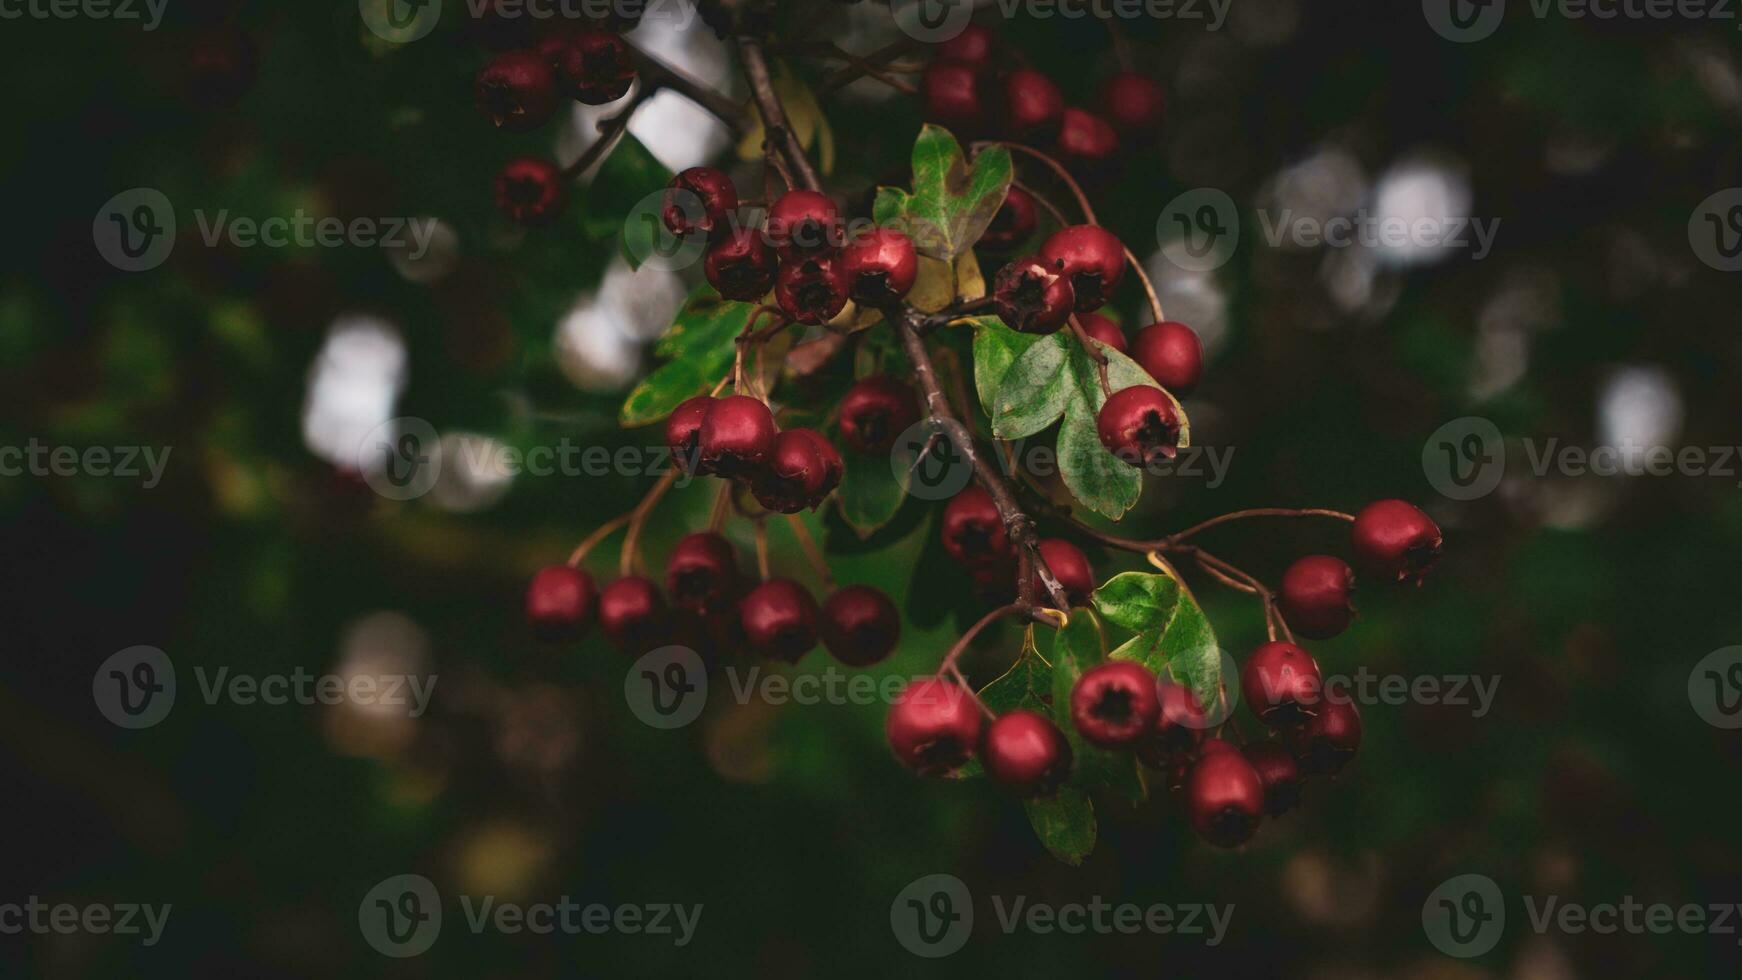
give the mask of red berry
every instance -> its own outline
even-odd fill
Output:
[[[1142,665],[1129,661],[1110,661],[1092,667],[1080,676],[1071,692],[1070,705],[1073,723],[1083,738],[1096,745],[1109,748],[1131,746],[1150,735],[1160,710],[1159,693],[1156,677]]]
[[[821,632],[825,647],[839,661],[851,667],[866,667],[880,662],[892,652],[900,637],[900,616],[893,602],[880,590],[866,585],[851,585],[835,590],[822,607]]]
[[[1145,327],[1133,337],[1131,351],[1132,359],[1162,386],[1177,396],[1189,394],[1201,380],[1203,360],[1201,342],[1192,328],[1177,322],[1167,321]]]
[[[617,34],[607,31],[587,30],[576,34],[560,53],[559,70],[568,91],[576,100],[589,105],[602,105],[623,98],[636,78],[635,67],[627,44]]]
[[[739,605],[739,614],[745,636],[752,649],[762,656],[794,663],[816,645],[818,608],[814,599],[804,587],[788,579],[772,579],[759,585],[744,596]]]
[[[666,442],[672,453],[686,469],[694,469],[696,461],[701,428],[707,414],[715,399],[708,395],[699,395],[690,398],[679,404],[667,419],[665,433]]]
[[[757,230],[743,227],[732,227],[716,232],[704,259],[704,272],[709,283],[726,299],[749,302],[763,298],[774,284],[777,270],[777,257]]]
[[[1097,313],[1082,313],[1078,317],[1086,335],[1122,353],[1127,352],[1127,341],[1121,329],[1110,319]]]
[[[1241,673],[1241,693],[1252,711],[1269,727],[1288,728],[1301,724],[1316,713],[1322,699],[1322,680],[1319,666],[1307,652],[1295,644],[1281,641],[1273,641],[1260,645],[1248,659]]]
[[[1362,727],[1359,713],[1348,697],[1325,698],[1317,715],[1291,735],[1291,748],[1303,772],[1310,775],[1331,775],[1341,770],[1354,755],[1361,741]]]
[[[1158,696],[1160,709],[1147,750],[1146,761],[1160,769],[1181,762],[1195,752],[1203,740],[1209,721],[1195,694],[1188,687],[1163,681],[1159,686]]]
[[[1116,457],[1134,467],[1146,468],[1159,459],[1172,459],[1177,452],[1181,423],[1174,404],[1161,389],[1146,385],[1136,385],[1118,391],[1104,403],[1097,417],[1097,433],[1102,444]]]
[[[1221,847],[1234,847],[1250,839],[1261,820],[1265,799],[1262,777],[1238,750],[1222,751],[1210,749],[1210,744],[1221,740],[1207,740],[1203,751],[1187,777],[1185,788],[1188,818],[1195,831],[1208,842]]]
[[[1072,283],[1076,312],[1091,312],[1103,306],[1123,278],[1126,262],[1123,246],[1116,236],[1096,225],[1076,225],[1061,229],[1047,238],[1040,249],[1039,258],[1052,270],[1064,276]]]
[[[987,116],[979,69],[969,64],[935,61],[922,73],[920,86],[924,118],[954,131],[959,136],[978,135],[986,130]]]
[[[968,566],[996,565],[1009,560],[1014,556],[1003,519],[989,493],[979,485],[971,485],[955,495],[945,506],[941,521],[943,547],[954,560]]]
[[[668,183],[662,211],[663,223],[674,236],[683,237],[697,231],[710,232],[718,226],[727,225],[731,213],[738,207],[738,195],[730,177],[718,169],[707,167],[693,167],[680,172]]]
[[[1383,580],[1418,584],[1439,558],[1442,544],[1441,530],[1424,512],[1404,500],[1387,499],[1371,503],[1357,515],[1352,528],[1352,542],[1355,555],[1363,570]]]
[[[532,579],[526,595],[526,615],[535,634],[548,640],[563,640],[577,638],[588,626],[595,611],[597,592],[592,578],[584,571],[564,564],[542,568]]]
[[[936,776],[949,775],[966,763],[980,742],[982,717],[971,695],[957,684],[937,678],[927,678],[910,683],[894,700],[886,720],[886,736],[898,760],[921,775]]]
[[[1034,197],[1020,187],[1011,186],[1003,203],[976,244],[993,251],[1007,251],[1021,244],[1031,236],[1038,224],[1038,209]]]
[[[474,94],[478,110],[497,127],[516,131],[535,129],[551,117],[556,107],[556,76],[548,63],[532,50],[514,50],[498,55],[482,68],[475,77]]]
[[[907,235],[893,229],[877,228],[859,237],[845,246],[840,259],[852,297],[859,302],[874,305],[884,304],[904,298],[914,285],[918,272],[917,255],[914,245]]]
[[[598,603],[600,626],[607,636],[622,649],[630,651],[644,650],[651,647],[665,632],[667,615],[664,601],[654,583],[649,579],[638,576],[629,576],[612,581],[600,593]]]
[[[1345,562],[1332,556],[1312,555],[1296,560],[1283,574],[1278,599],[1284,618],[1297,633],[1312,639],[1329,639],[1344,631],[1356,613],[1350,599],[1354,583],[1353,572]]]
[[[787,191],[770,207],[765,222],[768,237],[783,258],[789,261],[796,258],[833,254],[843,246],[844,228],[838,208],[832,199],[819,192],[799,189]]]
[[[699,459],[703,471],[728,478],[757,475],[765,467],[773,453],[778,432],[772,413],[761,401],[746,395],[733,395],[714,400],[704,418],[698,436]]]
[[[994,54],[997,39],[990,29],[980,25],[969,24],[956,36],[938,43],[935,48],[936,59],[940,61],[953,61],[980,67],[989,66]]]
[[[1019,332],[1043,334],[1055,332],[1067,321],[1075,305],[1075,298],[1069,279],[1051,268],[1037,257],[1015,259],[1003,267],[995,277],[993,291],[994,308],[1006,325]]]
[[[1274,741],[1261,741],[1248,744],[1242,749],[1246,759],[1259,776],[1264,788],[1265,810],[1272,816],[1278,816],[1293,808],[1300,799],[1302,775],[1297,761],[1285,747]]]
[[[1042,539],[1038,544],[1038,550],[1042,559],[1063,588],[1071,605],[1075,607],[1086,606],[1095,587],[1092,567],[1083,552],[1067,539]],[[1037,571],[1032,577],[1037,596],[1046,596]]]
[[[1018,69],[1005,76],[1002,102],[1004,110],[1006,132],[1014,139],[1025,141],[1041,141],[1055,133],[1065,108],[1063,96],[1057,85],[1043,73],[1030,69]]]
[[[848,279],[839,258],[819,255],[809,258],[783,261],[776,279],[775,296],[780,308],[795,321],[809,325],[825,324],[841,312],[848,300]]]
[[[1163,87],[1148,77],[1131,71],[1121,71],[1108,78],[1102,89],[1101,105],[1108,119],[1117,128],[1123,131],[1137,133],[1153,131],[1160,126],[1165,115],[1166,99]]]
[[[851,386],[842,398],[839,407],[841,435],[847,444],[862,454],[873,455],[887,453],[899,435],[919,420],[919,411],[915,392],[906,384],[888,375],[876,375],[861,379]]]
[[[1119,136],[1110,123],[1096,115],[1077,108],[1066,108],[1062,115],[1056,139],[1056,155],[1065,165],[1085,174],[1092,174],[1107,168],[1115,159],[1119,149]]]
[[[781,432],[777,437],[766,468],[756,479],[752,487],[754,496],[767,509],[781,513],[795,513],[806,508],[815,509],[839,483],[845,468],[839,454],[827,440],[814,430],[798,428]]]
[[[1036,712],[1018,709],[1000,716],[987,727],[980,750],[981,759],[987,772],[993,779],[1021,796],[1048,795],[1057,789],[1069,775],[1073,755],[1068,741],[1060,729],[1051,720]]]
[[[537,157],[518,157],[507,162],[497,176],[494,186],[495,205],[511,220],[530,225],[544,224],[554,219],[565,207],[567,192],[567,181],[554,163]]]
[[[665,584],[674,604],[682,608],[703,614],[720,612],[731,605],[737,591],[738,570],[734,551],[730,543],[718,533],[698,532],[687,535],[676,543],[667,557],[665,568]]]

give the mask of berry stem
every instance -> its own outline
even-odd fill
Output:
[[[578,568],[589,552],[611,534],[625,526],[633,516],[633,509],[603,524],[592,532],[577,545],[567,560],[569,566]]]
[[[992,309],[995,301],[988,295],[977,299],[960,301],[925,317],[922,332],[926,333],[945,326],[957,320],[979,314]]]
[[[946,654],[940,663],[937,673],[941,675],[947,671],[957,670],[957,661],[976,637],[988,627],[998,621],[1009,616],[1030,614],[1031,607],[1019,601],[996,608],[986,614],[964,632]]]
[[[769,549],[767,528],[765,519],[759,518],[754,521],[754,540],[760,581],[767,582],[770,577]]]
[[[1034,189],[1019,182],[1013,181],[1012,186],[1022,190],[1027,193],[1043,206],[1059,225],[1064,226],[1071,224],[1068,218],[1059,207],[1043,194]]]
[[[680,467],[672,467],[654,485],[629,516],[628,527],[619,556],[619,576],[626,577],[632,574],[639,559],[639,538],[648,516],[659,501],[672,486],[682,471]]]
[[[787,520],[803,552],[825,588],[831,592],[835,588],[835,582],[832,573],[822,552],[800,515],[796,514],[788,514]]]
[[[743,67],[764,125],[764,147],[777,147],[783,149],[795,176],[808,190],[821,191],[821,183],[817,173],[806,156],[797,135],[791,128],[781,102],[774,88],[764,52],[759,41],[742,36],[738,41]]]
[[[1090,337],[1082,325],[1078,316],[1073,313],[1068,318],[1069,327],[1084,351],[1097,365],[1100,386],[1104,397],[1110,398],[1113,393],[1109,381],[1108,366],[1109,360],[1106,354]]]
[[[1155,323],[1162,323],[1166,320],[1160,300],[1151,280],[1142,264],[1129,247],[1125,247],[1124,251],[1130,268],[1144,289]]]
[[[1229,522],[1257,517],[1288,517],[1292,518],[1318,516],[1333,518],[1351,522],[1355,519],[1353,515],[1333,509],[1315,508],[1296,509],[1290,508],[1255,508],[1226,513],[1199,523],[1162,540],[1169,544],[1180,542],[1210,528]]]
[[[621,110],[598,124],[598,139],[593,143],[572,163],[562,170],[561,175],[565,181],[572,181],[580,177],[611,152],[626,132],[628,124],[633,114],[656,90],[658,86],[644,81],[628,99]]]
[[[731,495],[733,487],[732,481],[726,480],[720,482],[712,507],[707,528],[710,532],[718,533],[724,525],[731,508]]]
[[[1061,585],[1038,553],[1038,535],[1034,520],[1021,509],[1008,485],[975,446],[970,433],[953,412],[939,383],[933,362],[920,333],[925,316],[909,307],[892,307],[885,310],[885,317],[896,329],[923,393],[931,425],[958,448],[971,461],[976,479],[991,497],[1006,526],[1009,537],[1028,556],[1048,595],[1059,608],[1068,608],[1068,600]]]
[[[1000,145],[1012,150],[1020,152],[1040,161],[1055,173],[1065,184],[1072,193],[1087,222],[1092,225],[1100,225],[1094,211],[1081,187],[1064,166],[1051,156],[1039,150],[1021,143],[1006,141],[991,141],[974,144],[976,148],[995,145]]]

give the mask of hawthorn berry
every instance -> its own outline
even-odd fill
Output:
[[[952,61],[983,68],[988,66],[992,60],[996,44],[996,37],[990,29],[981,25],[969,24],[957,35],[938,43],[935,48],[936,59],[940,61]]]
[[[1417,507],[1403,500],[1387,499],[1371,503],[1357,514],[1352,527],[1352,543],[1355,556],[1366,572],[1384,580],[1419,584],[1441,554],[1442,536],[1437,525]]]
[[[1291,728],[1301,724],[1316,713],[1322,700],[1322,678],[1318,664],[1305,650],[1295,644],[1283,641],[1271,641],[1260,645],[1249,657],[1241,672],[1241,692],[1248,705],[1264,724],[1273,728]]]
[[[1351,568],[1339,558],[1323,555],[1311,555],[1298,559],[1284,572],[1278,596],[1280,608],[1287,622],[1298,633],[1311,639],[1328,639],[1344,632],[1356,613],[1350,599],[1355,580]]]
[[[1132,661],[1109,661],[1090,668],[1079,677],[1070,694],[1070,706],[1073,723],[1083,738],[1096,745],[1108,748],[1132,746],[1150,734],[1160,710],[1158,679],[1146,668]]]
[[[615,33],[599,30],[586,30],[576,33],[559,53],[559,72],[570,95],[586,105],[603,105],[624,97],[635,80],[636,71],[628,45]]]
[[[959,563],[970,566],[996,565],[1011,559],[1014,555],[1004,522],[990,494],[979,485],[971,485],[952,497],[945,506],[941,521],[943,546],[948,554]]]
[[[900,615],[891,599],[881,590],[866,585],[849,585],[836,590],[823,604],[821,615],[821,634],[826,650],[843,664],[854,667],[866,667],[880,662],[892,652],[900,637]]]
[[[1070,281],[1074,295],[1076,312],[1092,312],[1103,306],[1123,278],[1126,261],[1123,245],[1115,235],[1096,225],[1076,225],[1061,229],[1047,238],[1037,255],[1047,267]]]
[[[1121,329],[1110,319],[1097,313],[1085,313],[1077,315],[1086,335],[1121,353],[1127,353],[1127,341]]]
[[[672,548],[665,565],[665,584],[672,601],[678,607],[702,614],[716,613],[730,606],[737,594],[738,571],[734,549],[722,535],[711,532],[696,532],[681,538]]]
[[[1075,296],[1068,278],[1037,257],[1018,258],[1005,265],[995,276],[992,295],[995,310],[1006,325],[1019,332],[1043,334],[1055,332],[1067,321],[1075,305]]]
[[[560,168],[548,160],[529,156],[515,158],[507,162],[499,173],[494,184],[494,198],[497,208],[512,220],[529,225],[539,225],[549,223],[564,209],[567,196],[567,183]]]
[[[1082,173],[1093,174],[1108,168],[1115,159],[1119,149],[1118,134],[1111,124],[1099,116],[1081,109],[1069,107],[1063,111],[1055,141],[1056,155],[1062,163]]]
[[[1063,94],[1055,83],[1041,72],[1030,69],[1017,69],[1004,77],[1002,104],[1006,131],[1011,138],[1027,141],[1050,135],[1056,131],[1065,108]]]
[[[839,483],[843,475],[844,465],[838,452],[821,434],[812,429],[796,428],[778,433],[766,467],[755,479],[752,490],[755,497],[767,510],[791,514],[807,508],[815,509]]]
[[[943,61],[935,61],[923,71],[920,84],[923,116],[928,121],[937,123],[961,135],[974,135],[985,131],[987,116],[980,71],[973,65]]]
[[[839,257],[819,255],[807,258],[782,261],[775,285],[775,297],[780,308],[795,321],[807,325],[816,325],[827,323],[840,313],[847,303],[849,281]]]
[[[1039,541],[1037,547],[1041,558],[1064,590],[1071,607],[1086,606],[1095,587],[1092,568],[1086,556],[1075,544],[1063,539],[1051,538]],[[1037,595],[1046,596],[1037,570],[1032,574],[1033,586]]]
[[[907,384],[887,375],[874,375],[862,379],[853,384],[843,396],[839,405],[840,433],[847,444],[862,454],[877,455],[889,452],[898,436],[919,420],[919,410],[915,393]]]
[[[1209,739],[1188,775],[1185,786],[1187,816],[1194,830],[1208,842],[1221,847],[1236,847],[1252,837],[1261,819],[1265,802],[1265,789],[1261,776],[1242,753],[1223,742],[1227,750],[1210,747],[1220,739]]]
[[[1158,83],[1144,75],[1129,71],[1121,71],[1110,76],[1103,85],[1101,93],[1101,105],[1106,117],[1116,128],[1127,132],[1138,133],[1154,131],[1160,126],[1165,115],[1166,99],[1164,90]]]
[[[1182,766],[1202,743],[1209,721],[1199,701],[1189,688],[1162,680],[1157,691],[1160,708],[1151,736],[1138,747],[1139,758],[1151,767],[1159,769],[1176,769]]]
[[[788,190],[770,207],[765,220],[765,228],[769,239],[785,260],[833,254],[843,246],[844,227],[840,213],[834,201],[823,193],[802,189]]]
[[[1134,467],[1147,468],[1160,458],[1172,459],[1177,453],[1181,424],[1175,404],[1161,389],[1146,385],[1135,385],[1116,392],[1105,402],[1097,416],[1097,433],[1101,442],[1115,457]]]
[[[549,64],[533,50],[518,49],[498,55],[482,68],[475,77],[474,95],[477,108],[495,127],[517,131],[533,129],[543,124],[554,112],[557,104],[556,75]]]
[[[639,576],[626,576],[609,583],[600,593],[598,599],[598,616],[601,629],[621,650],[634,651],[650,648],[663,635],[668,623],[665,603],[656,585],[649,579]]]
[[[793,580],[775,578],[762,583],[745,595],[739,604],[739,617],[744,634],[751,648],[763,657],[795,663],[817,643],[818,606],[808,590]]]
[[[756,398],[744,395],[732,395],[714,400],[709,406],[698,432],[698,454],[702,471],[728,478],[758,475],[766,465],[774,451],[778,430],[769,408]]]
[[[708,395],[696,395],[680,403],[667,419],[665,430],[666,443],[675,458],[682,462],[686,469],[693,470],[697,462],[700,432],[704,420],[715,399]]]
[[[1242,750],[1248,762],[1258,774],[1263,785],[1265,809],[1270,816],[1279,816],[1291,809],[1300,801],[1302,777],[1299,765],[1291,753],[1276,741],[1259,741],[1245,745]]]
[[[852,298],[859,302],[875,306],[899,300],[907,295],[915,283],[918,271],[918,257],[914,245],[907,235],[893,229],[876,228],[847,244],[841,254],[840,261]]]
[[[1203,358],[1200,339],[1190,327],[1174,321],[1167,321],[1146,326],[1132,338],[1131,358],[1162,386],[1177,396],[1189,394],[1197,385],[1202,376]]]
[[[586,628],[592,619],[597,601],[597,591],[591,576],[584,571],[567,565],[554,565],[539,570],[530,582],[526,597],[526,616],[535,634],[544,639],[561,640],[577,638]]]
[[[1045,796],[1056,790],[1069,775],[1072,759],[1069,742],[1057,725],[1043,715],[1032,711],[1017,709],[1001,715],[986,728],[980,750],[982,763],[991,778],[1021,796]]]
[[[668,183],[662,210],[662,219],[666,228],[675,236],[684,237],[696,231],[709,232],[726,222],[738,205],[737,191],[729,176],[714,167],[693,167],[680,172]]]
[[[1008,251],[1026,241],[1034,232],[1038,224],[1038,209],[1034,197],[1020,187],[1011,186],[1002,204],[976,244],[981,247],[994,251]]]
[[[704,257],[704,273],[709,283],[726,299],[748,302],[762,299],[773,286],[777,271],[777,256],[758,231],[744,227],[730,227],[716,232]]]
[[[981,741],[982,717],[973,697],[956,683],[933,677],[915,681],[904,688],[892,703],[885,726],[887,740],[899,761],[922,775],[933,776],[949,775],[966,763]]]
[[[1359,712],[1348,697],[1332,697],[1324,700],[1317,715],[1292,734],[1291,749],[1303,772],[1310,775],[1331,775],[1341,770],[1355,754],[1361,741],[1362,727]]]

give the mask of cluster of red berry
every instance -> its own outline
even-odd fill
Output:
[[[1218,724],[1188,688],[1160,679],[1139,663],[1113,660],[1089,668],[1077,679],[1070,696],[1070,722],[1084,741],[1101,748],[1134,751],[1142,762],[1169,775],[1169,786],[1180,789],[1190,824],[1203,838],[1219,846],[1233,847],[1251,838],[1264,814],[1281,815],[1298,801],[1305,776],[1336,774],[1353,756],[1361,739],[1360,715],[1348,697],[1327,696],[1318,663],[1293,642],[1271,641],[1258,646],[1241,669],[1240,691],[1251,712],[1279,738],[1253,741],[1240,748],[1207,732]],[[1040,713],[1018,709],[984,722],[979,704],[964,687],[940,677],[909,684],[894,704],[885,724],[888,741],[899,760],[923,775],[952,775],[976,753],[991,777],[1020,795],[1045,795],[1057,789],[1072,770],[1071,742],[1055,723]],[[1442,539],[1438,528],[1422,511],[1401,500],[1382,500],[1363,508],[1352,525],[1352,550],[1367,572],[1382,581],[1418,582],[1438,557]],[[1284,575],[1279,605],[1289,624],[1308,638],[1327,639],[1341,632],[1352,621],[1354,573],[1341,559],[1320,555],[1299,559]],[[976,494],[966,493],[953,499],[945,515],[945,544],[953,557],[971,564],[995,560],[1008,546]],[[1045,556],[1069,592],[1093,581],[1081,552],[1065,542],[1054,542],[1055,553]]]
[[[949,500],[942,514],[941,535],[945,553],[965,567],[982,598],[994,601],[1007,601],[1016,594],[1018,558],[1003,519],[989,493],[978,485],[967,487]],[[1043,561],[1061,585],[1072,607],[1086,604],[1095,587],[1094,572],[1086,555],[1075,544],[1060,538],[1044,538],[1036,545]],[[1046,596],[1037,576],[1031,574],[1035,595]]]

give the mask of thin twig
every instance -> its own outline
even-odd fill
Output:
[[[742,131],[744,120],[741,106],[725,95],[689,75],[678,68],[630,44],[631,54],[637,64],[638,73],[650,88],[667,88],[693,101],[720,119],[736,135]]]
[[[749,38],[739,38],[739,47],[744,70],[764,125],[764,143],[780,147],[784,152],[796,176],[808,190],[821,191],[821,183],[817,173],[806,156],[797,134],[791,127],[783,107],[773,85],[765,55],[759,41]]]
[[[879,65],[886,65],[893,59],[920,47],[920,42],[912,37],[905,37],[862,57],[864,63]],[[840,70],[822,81],[816,89],[816,94],[819,100],[827,97],[839,89],[865,76],[865,71],[855,65]]]
[[[990,625],[1006,617],[1016,615],[1026,615],[1030,608],[1019,601],[999,607],[989,612],[978,621],[967,629],[946,654],[939,666],[937,673],[941,674],[956,667],[957,661],[976,637]]]
[[[1094,211],[1081,187],[1064,166],[1051,156],[1039,150],[1021,143],[1006,141],[991,141],[975,144],[976,147],[998,145],[1020,152],[1040,161],[1050,169],[1064,182],[1075,198],[1088,224],[1099,225]]]
[[[678,466],[667,471],[651,489],[632,513],[619,557],[619,575],[625,577],[633,574],[635,565],[639,560],[639,538],[648,516],[653,508],[671,487],[682,471]]]
[[[1128,262],[1133,272],[1137,277],[1146,294],[1155,323],[1165,322],[1165,315],[1157,293],[1145,269],[1131,249],[1127,246],[1124,250]]]
[[[644,81],[638,86],[636,91],[616,114],[599,122],[597,127],[598,137],[575,161],[562,170],[561,176],[564,181],[572,181],[583,175],[610,152],[626,132],[632,115],[657,89],[657,85]]]
[[[787,520],[804,554],[826,589],[832,592],[836,584],[831,570],[820,548],[799,514],[788,514]]]
[[[568,558],[567,564],[572,567],[578,567],[590,551],[611,534],[625,526],[633,516],[634,511],[631,510],[601,525],[580,542]]]
[[[767,582],[770,577],[769,550],[766,522],[762,519],[757,519],[754,523],[754,537],[759,576],[762,581]]]
[[[1093,340],[1082,325],[1077,315],[1073,313],[1068,318],[1069,327],[1084,351],[1097,365],[1099,381],[1104,397],[1111,398],[1113,392],[1110,385],[1108,367],[1109,359],[1106,354]]]

